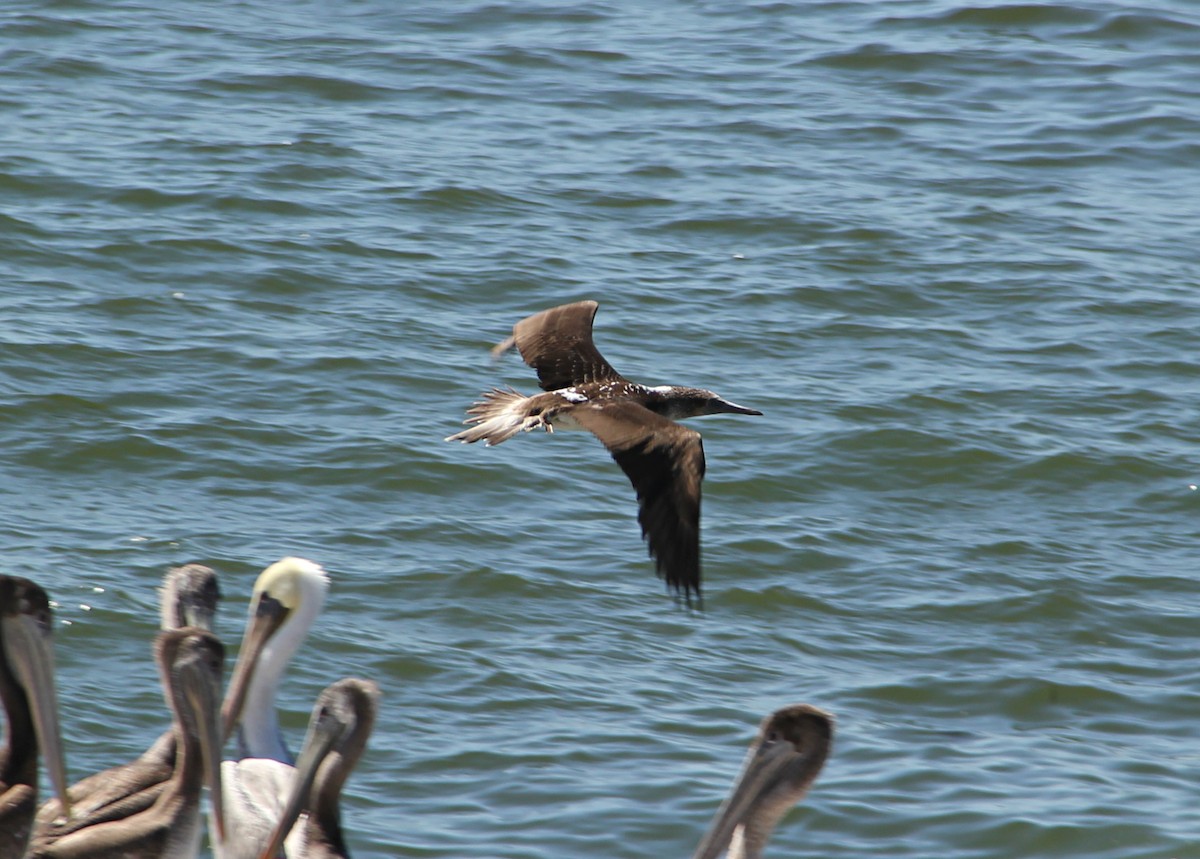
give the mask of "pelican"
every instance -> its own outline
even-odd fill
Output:
[[[237,725],[240,757],[264,758],[291,763],[292,758],[282,737],[275,708],[275,700],[283,671],[311,628],[322,608],[328,586],[328,576],[319,565],[301,558],[286,557],[265,569],[255,582],[247,625],[236,664],[222,708],[224,731],[227,737]]]
[[[221,765],[230,831],[226,843],[214,851],[218,859],[236,859],[255,855],[251,834],[264,830],[263,839],[270,833],[290,792],[294,774],[293,759],[282,737],[274,702],[284,669],[308,633],[323,605],[329,580],[321,566],[304,559],[287,557],[265,569],[255,583],[246,630],[223,706],[223,719],[226,736],[238,727],[239,760],[227,760]]]
[[[693,859],[760,859],[767,841],[781,817],[804,796],[820,772],[831,748],[834,722],[831,714],[810,705],[799,704],[780,709],[764,719],[746,757],[741,774],[693,855]]]
[[[174,771],[177,751],[175,730],[169,729],[136,760],[99,772],[69,787],[73,814],[69,820],[63,816],[61,803],[51,799],[38,810],[35,825],[35,839],[54,840],[72,831],[109,819],[109,806],[116,801],[128,805],[133,797],[141,795],[137,802],[146,807],[153,804],[162,788]],[[197,563],[169,569],[160,588],[160,624],[162,631],[190,626],[210,630],[220,596],[216,573],[210,568]]]
[[[268,843],[254,856],[258,859],[275,859],[281,846],[285,846],[288,859],[344,859],[349,856],[341,828],[340,795],[346,780],[362,755],[376,718],[380,696],[377,683],[348,677],[331,685],[319,695],[310,720],[303,748],[297,762],[291,792]],[[305,819],[298,823],[302,813]]]
[[[48,597],[43,589],[27,579],[0,574],[0,696],[6,715],[6,744],[0,751],[0,857],[22,857],[29,839],[37,804],[39,749],[45,753],[50,779],[63,804],[68,807],[65,768],[59,724],[51,634],[52,619]]]
[[[166,630],[192,626],[212,631],[215,614],[221,597],[217,576],[214,570],[201,564],[190,563],[169,570],[160,589],[160,628]]]
[[[223,838],[224,822],[219,764],[221,727],[219,707],[224,648],[213,634],[197,627],[160,632],[154,644],[167,702],[173,711],[177,748],[176,763],[171,777],[148,807],[133,796],[129,803],[113,803],[106,818],[58,837],[35,840],[27,859],[194,859],[198,855],[202,828],[200,818],[201,788],[206,781],[212,789],[212,812],[218,841]]]

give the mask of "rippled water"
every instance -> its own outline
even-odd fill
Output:
[[[960,2],[438,3],[62,3],[0,7],[0,546],[4,570],[39,580],[59,603],[58,663],[72,777],[134,757],[166,721],[150,656],[157,580],[170,565],[199,560],[219,570],[227,600],[217,629],[235,647],[256,572],[285,553],[313,557],[334,576],[329,605],[283,687],[284,725],[294,749],[317,691],[347,673],[378,680],[386,710],[343,802],[354,856],[536,857],[688,855],[731,781],[759,717],[782,704],[805,700],[838,714],[835,753],[809,799],[785,820],[769,851],[778,856],[1178,858],[1197,855],[1197,616],[1200,248],[1200,13],[1191,2],[964,5]],[[617,368],[638,381],[704,384],[766,415],[705,419],[705,612],[687,613],[664,594],[640,543],[631,489],[596,440],[574,434],[522,438],[494,450],[443,444],[476,394],[496,382],[534,388],[519,360],[490,367],[486,350],[526,313],[585,296],[601,301],[596,341]]]

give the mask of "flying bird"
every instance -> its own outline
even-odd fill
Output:
[[[502,443],[521,431],[567,429],[590,430],[605,446],[635,488],[639,504],[638,518],[657,572],[675,592],[690,600],[701,595],[699,532],[701,486],[706,464],[700,434],[675,422],[680,419],[722,413],[761,415],[760,411],[731,403],[707,389],[671,385],[649,386],[629,381],[612,367],[593,344],[592,326],[598,303],[585,300],[544,310],[515,324],[512,336],[491,350],[498,357],[515,345],[525,362],[536,370],[543,393],[525,396],[512,389],[491,389],[467,411],[469,428],[448,437],[446,441]]]
[[[831,714],[810,705],[799,704],[779,709],[764,719],[746,757],[741,774],[693,855],[693,859],[760,859],[768,839],[782,816],[804,796],[821,771],[831,749],[834,721]]]

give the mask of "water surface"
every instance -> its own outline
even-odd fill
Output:
[[[837,747],[816,789],[775,834],[773,856],[1165,858],[1197,855],[1197,504],[1200,157],[1200,16],[1190,3],[661,3],[215,3],[203,7],[64,1],[0,12],[0,547],[5,572],[34,577],[57,599],[59,676],[72,777],[135,757],[167,720],[151,659],[157,581],[170,565],[199,560],[219,570],[226,598],[217,630],[234,649],[257,571],[287,553],[320,561],[334,579],[326,609],[281,692],[283,727],[295,749],[317,692],[342,675],[373,677],[385,691],[384,714],[343,801],[354,856],[587,857],[689,855],[733,777],[761,715],[801,700],[837,713]],[[600,300],[596,342],[617,369],[639,381],[703,384],[766,415],[705,418],[704,613],[679,609],[651,574],[627,481],[593,438],[574,434],[521,438],[496,449],[443,444],[476,394],[495,383],[532,390],[534,374],[515,359],[489,366],[486,349],[527,313],[582,297]]]

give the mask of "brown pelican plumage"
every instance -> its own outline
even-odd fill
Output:
[[[227,736],[237,727],[239,759],[222,762],[222,773],[230,835],[224,846],[214,851],[219,859],[240,859],[257,855],[256,840],[267,839],[291,790],[294,772],[293,760],[280,732],[275,700],[282,673],[308,633],[323,605],[329,580],[321,566],[304,559],[288,557],[266,568],[255,583],[245,634],[223,706],[223,719]]]
[[[369,680],[347,678],[330,685],[319,695],[310,720],[307,734],[298,760],[290,793],[267,843],[252,855],[257,859],[274,859],[285,845],[287,859],[346,859],[349,855],[341,826],[340,797],[345,782],[361,757],[377,716],[380,697],[378,686]]]
[[[217,575],[213,569],[202,564],[190,563],[169,570],[160,589],[160,630],[175,629],[189,626],[212,630],[216,611],[221,597]]]
[[[126,809],[134,802],[146,808],[152,805],[164,785],[174,772],[177,754],[175,730],[169,728],[138,759],[94,774],[74,784],[69,788],[73,814],[69,820],[62,813],[62,807],[57,800],[50,800],[38,810],[35,827],[36,837],[52,841],[72,831],[109,819],[112,813],[110,804],[119,803]],[[211,568],[197,563],[169,569],[160,588],[160,629],[167,630],[190,626],[211,630],[220,597],[217,575]]]
[[[820,772],[831,749],[834,721],[832,715],[814,706],[799,704],[780,709],[764,719],[746,757],[741,774],[693,855],[693,859],[759,859],[772,832],[783,815],[803,797]]]
[[[0,857],[18,857],[23,855],[31,832],[37,804],[39,750],[44,753],[51,781],[58,795],[67,804],[66,778],[59,724],[51,642],[52,618],[48,597],[43,589],[27,579],[0,574],[0,701],[5,712],[6,742],[0,750]]]
[[[109,804],[107,817],[57,837],[35,838],[27,859],[194,859],[198,854],[202,828],[200,820],[201,787],[207,782],[211,788],[213,812],[219,839],[224,833],[224,814],[221,800],[219,763],[221,742],[220,701],[224,648],[214,634],[196,627],[160,632],[154,644],[166,698],[174,714],[177,754],[173,774],[147,806],[141,795],[130,796],[128,801]]]
[[[593,343],[592,326],[598,303],[585,300],[544,310],[515,324],[512,336],[492,349],[497,356],[515,345],[525,362],[536,370],[543,393],[527,397],[513,390],[492,389],[468,411],[468,429],[447,437],[446,441],[501,443],[523,430],[586,429],[598,437],[627,476],[638,495],[639,522],[658,573],[675,592],[700,597],[701,575],[699,542],[701,486],[706,464],[700,434],[675,422],[682,418],[724,413],[760,415],[760,411],[734,404],[705,389],[667,385],[650,387],[626,380],[604,359]]]

